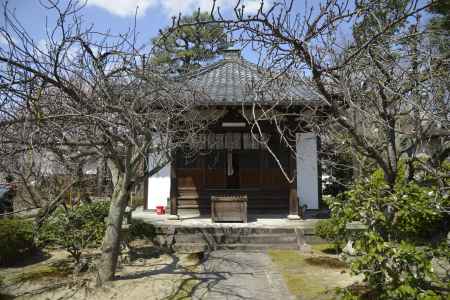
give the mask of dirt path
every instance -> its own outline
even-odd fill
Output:
[[[204,299],[208,300],[225,299],[263,299],[268,300],[293,299],[288,291],[280,273],[274,269],[271,260],[267,254],[262,252],[215,251],[209,254],[203,265],[203,269],[204,275],[199,274],[198,277],[202,278],[202,282],[195,291],[192,296],[193,299]]]

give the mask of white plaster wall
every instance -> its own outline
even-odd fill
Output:
[[[296,140],[297,138],[297,190],[300,201],[300,205],[307,205],[307,209],[319,209],[318,170],[317,136],[312,133],[297,133]]]
[[[148,193],[147,204],[148,209],[156,209],[156,206],[167,206],[167,200],[170,196],[170,163],[162,169],[159,172],[148,178]]]

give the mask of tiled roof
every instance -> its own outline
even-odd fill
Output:
[[[291,79],[287,85],[282,82],[269,82],[270,77],[267,71],[261,70],[255,65],[247,61],[240,56],[239,50],[228,50],[224,55],[224,59],[186,75],[180,79],[189,86],[204,96],[204,101],[209,104],[227,105],[246,104],[250,104],[255,102],[266,103],[272,103],[275,101],[282,101],[294,104],[318,104],[322,103],[312,91],[302,84],[292,84]],[[265,81],[265,88],[260,87]],[[257,89],[260,93],[256,93]]]

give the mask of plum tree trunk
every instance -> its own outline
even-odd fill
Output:
[[[118,258],[120,252],[121,230],[122,222],[124,213],[130,193],[130,182],[129,177],[125,174],[118,174],[118,172],[111,172],[115,175],[113,180],[114,182],[114,189],[111,201],[108,218],[107,219],[107,226],[101,249],[102,251],[100,262],[98,266],[97,281],[97,285],[101,285],[106,282],[114,279]]]

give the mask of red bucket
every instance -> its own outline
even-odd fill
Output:
[[[165,214],[165,207],[163,206],[156,206],[156,213],[157,215],[161,215]]]

